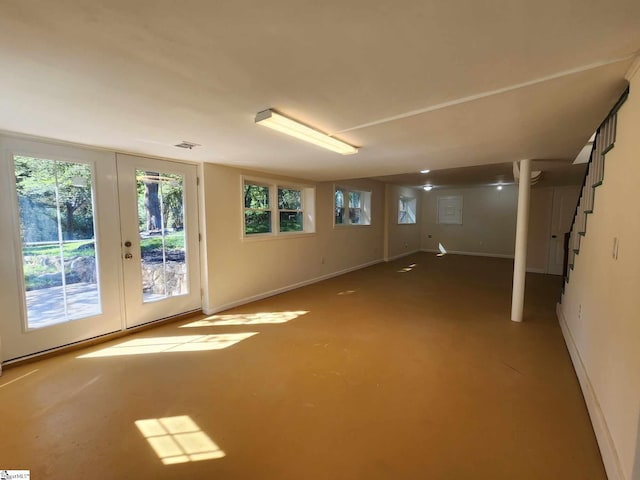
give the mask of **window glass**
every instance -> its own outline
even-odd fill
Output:
[[[361,206],[361,192],[357,191],[349,191],[349,222],[352,224],[361,224],[361,215],[362,211]]]
[[[335,195],[335,224],[345,224],[344,207],[344,191],[336,188]]]
[[[244,185],[245,227],[245,234],[248,235],[264,233],[269,233],[272,231],[271,222],[272,218],[270,208],[270,190],[268,186],[247,183]]]
[[[280,232],[299,232],[303,231],[302,191],[290,188],[278,188],[278,200],[279,216]]]
[[[371,213],[371,192],[358,190],[352,190],[347,187],[336,187],[334,199],[334,225],[370,225]]]
[[[14,159],[15,182],[18,199],[26,311],[28,328],[33,329],[101,314],[101,306],[94,223],[93,192],[93,174],[91,166],[86,164],[29,157],[16,155]]]
[[[399,197],[398,214],[398,224],[416,224],[416,199],[409,197]]]
[[[313,233],[315,229],[315,188],[308,186],[284,186],[268,180],[255,180],[245,179],[243,187],[244,235],[249,236],[258,234],[271,235],[275,236],[294,232],[301,233]]]
[[[188,294],[187,252],[185,246],[186,240],[184,226],[184,179],[182,175],[164,172],[136,170],[138,202],[138,224],[139,228],[143,302],[157,301],[170,297]]]

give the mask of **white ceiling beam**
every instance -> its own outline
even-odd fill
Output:
[[[550,75],[515,84],[497,89],[459,98],[411,111],[369,122],[344,129],[331,133],[330,136],[341,134],[403,119],[435,111],[501,94],[528,87],[553,80],[617,63],[627,61],[638,56],[638,52],[633,53],[622,57],[600,61],[555,73]],[[640,67],[639,63],[636,68]]]

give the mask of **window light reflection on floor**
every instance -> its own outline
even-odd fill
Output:
[[[25,378],[34,373],[38,372],[39,370],[38,368],[27,373],[7,382],[3,384],[0,384],[0,389]]]
[[[86,354],[76,358],[91,358],[159,353],[170,352],[190,352],[216,350],[224,349],[253,336],[258,334],[258,332],[245,332],[243,333],[235,333],[204,335],[194,335],[159,337],[142,338],[131,340]]]
[[[166,465],[221,458],[226,455],[198,426],[190,417],[186,416],[180,416],[139,420],[134,423],[160,459]]]
[[[418,264],[414,263],[409,265],[408,266],[397,271],[399,273],[406,273],[412,271],[413,269],[413,268]]]
[[[215,315],[183,325],[179,328],[205,327],[212,326],[256,325],[261,324],[278,324],[285,323],[309,312],[307,311],[284,311],[282,312],[267,312],[251,313],[235,314]]]

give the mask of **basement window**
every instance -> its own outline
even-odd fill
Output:
[[[401,196],[400,195],[398,205],[398,224],[416,224],[416,207],[417,203],[415,198],[411,197]]]
[[[243,237],[248,238],[272,237],[311,233],[315,232],[315,214],[314,210],[315,198],[315,188],[307,185],[281,184],[275,181],[244,177],[243,182],[243,196],[244,218]]]
[[[463,214],[462,216],[463,208],[463,197],[459,195],[452,196],[437,196],[437,223],[441,224],[462,225]]]
[[[334,192],[334,226],[361,225],[371,225],[371,192],[367,191],[353,189],[348,187],[340,186],[336,186]]]

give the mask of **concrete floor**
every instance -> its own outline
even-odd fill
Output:
[[[375,266],[210,317],[205,316],[159,327],[101,345],[6,370],[0,381],[0,469],[31,469],[32,478],[151,479],[201,478],[246,479],[599,479],[606,478],[584,402],[553,310],[561,287],[560,277],[528,275],[525,323],[510,323],[511,260],[418,254],[397,261]]]

